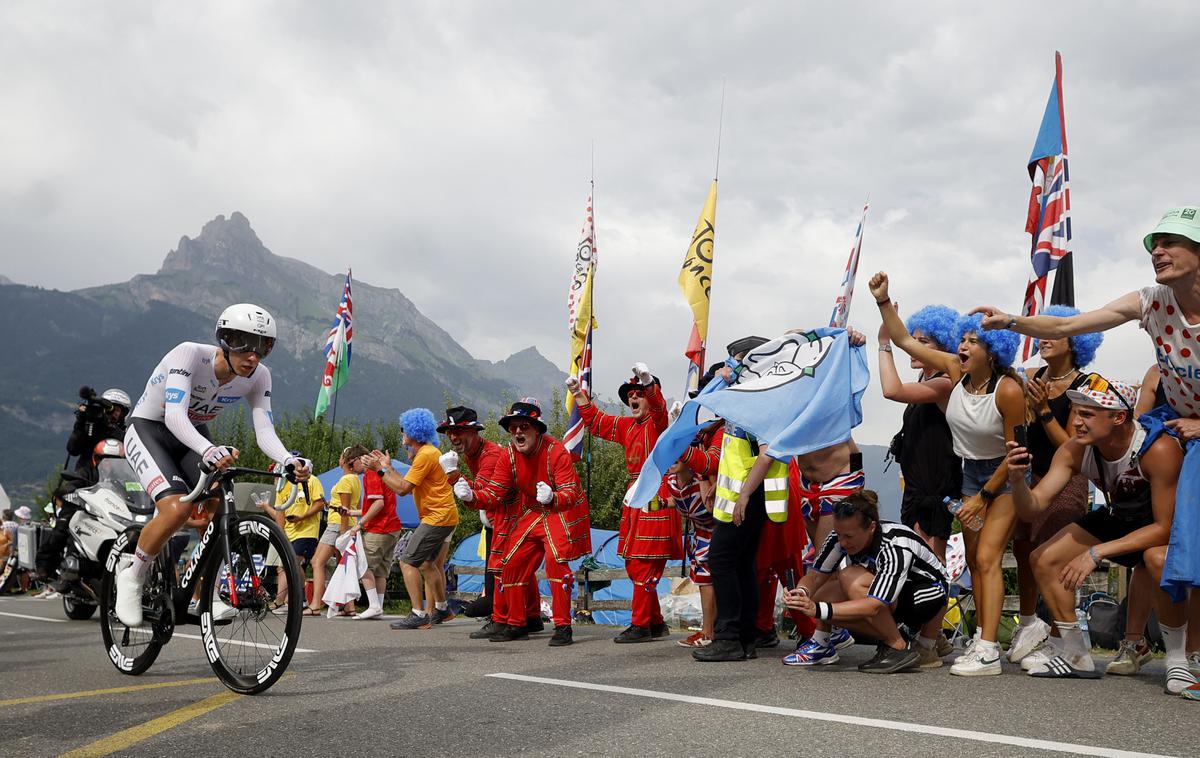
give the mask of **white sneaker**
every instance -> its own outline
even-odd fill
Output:
[[[1031,653],[1049,636],[1050,626],[1043,620],[1035,617],[1034,623],[1017,629],[1009,648],[1006,658],[1013,663],[1018,663]]]
[[[58,599],[62,597],[61,593],[51,588],[43,597],[43,599],[51,600]]]
[[[1189,669],[1194,676],[1200,677],[1200,651],[1194,651],[1187,657]]]
[[[372,607],[370,605],[367,609],[353,616],[357,620],[364,620],[377,618],[383,616],[383,610],[382,606],[378,606]]]
[[[1176,695],[1180,694],[1183,690],[1197,683],[1196,676],[1193,675],[1187,666],[1168,665],[1166,675],[1166,685],[1164,690],[1167,694]]]
[[[982,641],[976,641],[966,653],[958,658],[949,670],[951,674],[959,676],[979,676],[998,675],[1002,673],[999,650],[983,643]]]
[[[115,578],[116,588],[115,610],[119,620],[127,627],[140,627],[143,622],[142,593],[144,583],[133,576],[131,562],[126,562],[118,571]]]
[[[225,603],[219,598],[213,598],[211,613],[213,622],[225,621],[231,619],[237,615],[237,609]]]
[[[1048,638],[1041,643],[1030,653],[1020,660],[1020,664],[1023,671],[1027,673],[1034,673],[1048,670],[1047,665],[1050,659],[1058,655]]]

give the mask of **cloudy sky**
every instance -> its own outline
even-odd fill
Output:
[[[1018,310],[1025,285],[1029,242],[1023,230],[1029,183],[1025,167],[1052,81],[1054,50],[1063,51],[1079,305],[1092,308],[1153,279],[1139,240],[1167,206],[1199,201],[1194,125],[1200,94],[1195,56],[1200,8],[1193,3],[896,4],[760,2],[732,11],[729,3],[221,3],[8,3],[0,4],[0,273],[22,283],[69,290],[156,270],[166,252],[217,214],[241,210],[270,249],[334,272],[352,265],[358,280],[398,288],[477,356],[496,360],[532,344],[557,363],[566,363],[565,300],[594,158],[598,247],[596,370],[601,393],[612,393],[635,359],[648,362],[674,395],[682,385],[690,315],[674,280],[714,171],[722,82],[725,88],[710,344],[827,321],[863,200],[872,201],[852,322],[873,335],[879,319],[864,282],[872,271],[887,269],[904,312],[933,301],[965,308],[984,302]],[[1095,367],[1118,376],[1138,378],[1153,359],[1146,338],[1130,324],[1109,336]],[[870,388],[860,441],[884,443],[899,425],[900,410]]]

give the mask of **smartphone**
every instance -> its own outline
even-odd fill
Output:
[[[1027,432],[1027,427],[1025,424],[1021,424],[1014,427],[1013,431],[1014,435],[1014,440],[1018,446],[1028,449]],[[1028,461],[1031,456],[1027,453],[1024,460]]]
[[[783,577],[785,588],[790,591],[795,589],[796,584],[795,579],[795,574],[792,568],[786,569]]]
[[[850,454],[850,471],[856,471],[864,468],[863,459],[863,454],[860,452],[856,452]]]

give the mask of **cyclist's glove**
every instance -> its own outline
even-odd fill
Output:
[[[312,461],[297,455],[292,455],[284,460],[283,464],[285,469],[290,466],[294,468],[301,468],[312,469]]]
[[[202,455],[202,461],[206,467],[211,468],[215,466],[217,462],[227,457],[233,456],[236,451],[233,447],[213,445]]]

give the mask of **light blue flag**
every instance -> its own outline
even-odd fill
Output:
[[[715,415],[766,443],[773,458],[784,460],[849,440],[852,429],[862,422],[861,397],[870,379],[864,348],[851,346],[845,329],[820,328],[807,332],[786,334],[747,353],[733,385],[726,387],[723,382],[713,382],[697,398],[685,404],[678,420],[662,433],[647,460],[628,501],[632,507],[642,508],[656,495],[662,476],[687,448],[697,431]]]

